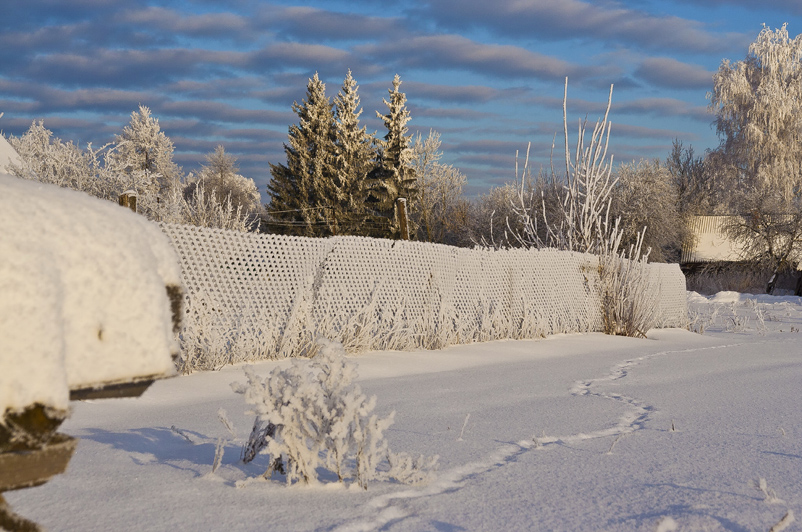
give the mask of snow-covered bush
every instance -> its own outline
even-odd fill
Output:
[[[245,370],[248,383],[232,383],[234,391],[243,395],[257,417],[254,428],[242,454],[245,460],[251,459],[262,450],[269,455],[269,465],[264,475],[268,477],[277,472],[285,474],[287,483],[300,482],[307,484],[318,482],[318,468],[323,467],[336,474],[341,483],[350,478],[365,490],[369,481],[376,479],[393,479],[403,482],[425,482],[438,458],[414,460],[406,454],[396,454],[390,450],[384,433],[393,422],[394,412],[383,418],[375,414],[376,396],[368,398],[353,381],[356,377],[356,363],[346,360],[342,344],[319,339],[319,351],[311,361],[294,360],[292,365],[286,368],[277,367],[264,380],[248,366]]]

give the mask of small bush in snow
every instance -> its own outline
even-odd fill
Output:
[[[365,490],[369,481],[376,479],[394,479],[401,482],[412,483],[426,481],[438,457],[414,459],[403,453],[398,454],[391,452],[383,433],[393,422],[394,412],[382,419],[373,413],[377,397],[368,398],[353,381],[356,376],[356,364],[347,360],[341,343],[318,340],[319,351],[311,361],[293,360],[291,366],[284,369],[277,367],[264,380],[246,366],[247,384],[232,383],[234,391],[243,395],[257,417],[253,430],[244,450],[243,459],[247,462],[262,451],[269,455],[269,466],[264,476],[269,478],[274,472],[285,473],[287,482],[317,483],[317,468],[324,468],[336,474],[341,483],[350,478]]]
[[[601,300],[603,327],[603,333],[639,337],[646,337],[646,332],[656,324],[656,307],[654,299],[654,292],[649,285],[650,280],[647,268],[648,250],[645,254],[641,253],[644,231],[638,235],[636,245],[630,248],[628,253],[618,251],[618,240],[614,241],[610,246],[602,250],[599,256],[599,295]]]

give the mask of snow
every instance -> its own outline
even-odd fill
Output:
[[[706,323],[704,336],[680,329],[652,330],[647,340],[607,336],[598,333],[559,335],[542,340],[502,341],[456,346],[439,351],[373,352],[357,357],[360,388],[378,399],[375,412],[382,417],[395,409],[395,422],[385,433],[393,450],[441,457],[435,479],[421,487],[374,481],[364,489],[336,484],[336,476],[321,474],[321,486],[287,486],[281,478],[234,487],[237,482],[261,474],[267,466],[264,455],[247,465],[239,462],[240,451],[254,420],[243,400],[228,385],[246,380],[240,366],[156,382],[141,398],[73,403],[73,413],[62,429],[82,439],[67,472],[38,488],[4,494],[16,511],[53,530],[454,530],[768,530],[788,515],[802,515],[802,400],[801,298],[724,294],[708,298],[689,293],[689,306]],[[263,375],[293,363],[288,360],[254,363],[254,372]],[[234,438],[218,420],[218,409],[224,408],[237,433]],[[225,442],[221,467],[210,474],[219,438]]]
[[[0,174],[9,172],[8,166],[11,164],[17,165],[21,163],[20,157],[4,136],[0,133]]]
[[[37,402],[62,410],[68,408],[68,390],[125,381],[143,377],[171,375],[174,371],[171,354],[175,350],[171,312],[165,286],[182,284],[176,255],[158,226],[119,206],[78,192],[0,174],[0,343],[0,412],[20,409]]]

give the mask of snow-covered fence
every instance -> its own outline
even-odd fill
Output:
[[[353,237],[309,238],[246,233],[162,223],[162,230],[170,237],[180,257],[187,296],[184,343],[186,369],[259,358],[283,357],[309,353],[318,334],[342,341],[350,351],[387,348],[441,347],[451,344],[503,338],[523,338],[563,332],[599,331],[602,326],[598,290],[598,264],[595,256],[556,250],[506,250],[466,249],[434,244]],[[649,264],[650,286],[660,326],[686,326],[685,280],[677,265]]]

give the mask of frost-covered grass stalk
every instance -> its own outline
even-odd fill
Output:
[[[284,322],[254,308],[244,307],[237,313],[228,312],[208,294],[196,294],[187,304],[181,333],[177,336],[183,353],[177,368],[184,373],[200,370],[216,370],[225,365],[263,359],[315,356],[319,347],[316,337],[330,338],[342,344],[347,353],[358,353],[373,350],[439,349],[452,345],[511,338],[516,339],[541,338],[552,332],[566,332],[573,329],[557,321],[551,325],[544,312],[535,301],[520,299],[517,314],[498,303],[481,297],[472,312],[459,312],[452,301],[444,297],[434,277],[429,285],[421,308],[414,309],[405,297],[381,299],[382,291],[391,289],[390,283],[383,279],[377,281],[367,304],[351,316],[326,314],[315,320],[316,301],[312,283],[300,288]],[[243,326],[243,313],[261,316],[257,321],[260,328],[255,332]]]
[[[641,249],[646,228],[637,235],[637,244],[627,251],[618,250],[623,236],[618,220],[611,220],[609,215],[612,202],[611,193],[617,181],[612,174],[612,154],[608,159],[608,148],[611,125],[608,119],[612,98],[612,85],[605,113],[588,137],[586,123],[580,123],[575,151],[572,155],[569,143],[567,113],[567,81],[566,77],[563,105],[565,172],[564,183],[556,219],[549,219],[543,198],[540,213],[533,206],[538,203],[524,198],[525,182],[528,171],[528,152],[519,187],[518,203],[511,206],[523,230],[513,234],[515,238],[522,246],[540,248],[549,247],[598,255],[598,287],[605,333],[632,336],[645,336],[646,332],[656,321],[654,300],[650,290],[647,267],[648,253],[642,254]],[[538,218],[542,219],[545,230],[545,240],[538,229]]]
[[[245,460],[262,451],[270,456],[264,477],[269,477],[274,473],[284,473],[287,483],[313,484],[318,482],[318,468],[324,468],[336,474],[340,483],[350,479],[366,490],[369,480],[392,479],[407,483],[421,482],[428,479],[438,457],[414,459],[403,453],[392,453],[384,434],[394,419],[394,412],[383,418],[375,414],[376,397],[367,397],[353,381],[356,377],[356,364],[346,359],[341,344],[319,339],[317,353],[311,361],[294,360],[289,368],[275,368],[264,380],[249,368],[245,369],[247,383],[232,383],[234,391],[243,395],[257,417],[252,433],[245,447]]]
[[[603,331],[607,334],[641,337],[646,337],[646,333],[656,323],[656,304],[655,291],[650,288],[650,278],[647,266],[648,251],[642,254],[641,250],[644,232],[638,235],[637,243],[626,253],[617,251],[618,241],[610,242],[608,248],[601,250],[599,257],[599,289],[602,308]]]

